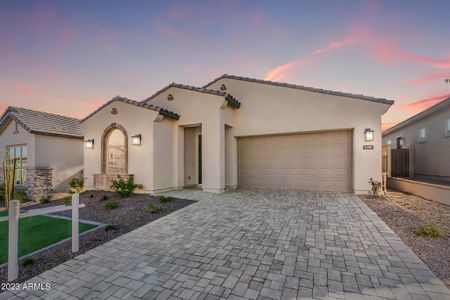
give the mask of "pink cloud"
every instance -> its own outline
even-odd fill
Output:
[[[437,95],[427,98],[416,101],[402,106],[399,108],[404,109],[410,111],[414,113],[418,113],[429,108],[430,107],[450,97],[450,93],[444,93],[446,94],[441,94]]]
[[[402,61],[418,62],[430,65],[436,68],[450,68],[450,57],[440,58],[423,55],[416,54],[409,52],[400,50],[395,47],[391,44],[386,42],[378,42],[375,49],[375,53],[378,58],[382,61],[387,63],[391,62]]]
[[[267,72],[265,76],[265,80],[277,81],[286,80],[286,79],[289,74],[294,68],[307,66],[312,64],[315,63],[311,60],[302,59],[300,60],[296,60],[289,62],[288,63],[279,65],[271,69]]]
[[[383,132],[388,129],[396,125],[397,124],[399,123],[397,122],[383,122],[381,128],[382,132]]]
[[[433,73],[427,74],[419,78],[413,80],[409,80],[408,83],[413,85],[417,85],[425,83],[432,81],[439,80],[450,79],[450,72],[440,72],[436,73]]]
[[[12,88],[21,93],[25,95],[30,96],[35,89],[34,85],[30,83],[22,81],[6,80],[0,80],[0,87],[2,86],[5,88]]]
[[[181,9],[177,8],[171,8],[167,13],[168,17],[173,20],[178,21],[180,21],[184,19],[185,18],[185,14],[184,13]]]
[[[177,38],[184,37],[185,33],[177,29],[164,20],[161,16],[159,16],[155,19],[154,23],[157,29],[162,35],[173,38]]]
[[[321,54],[327,52],[344,47],[344,46],[351,45],[355,43],[355,39],[353,37],[349,37],[343,40],[335,41],[330,42],[326,47],[320,48],[317,49],[313,51],[313,54]]]

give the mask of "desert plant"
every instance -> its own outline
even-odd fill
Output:
[[[110,209],[115,209],[119,207],[119,205],[117,201],[113,200],[109,200],[105,202],[104,201],[103,205],[105,208]]]
[[[105,226],[105,231],[114,231],[118,230],[118,226],[113,224],[109,224]]]
[[[15,200],[19,200],[22,204],[26,199],[26,190],[24,189],[20,190],[15,190],[14,193],[13,199]]]
[[[423,224],[425,225],[421,225],[418,229],[415,230],[415,234],[420,236],[436,238],[438,237],[442,237],[443,235],[443,230],[433,224]]]
[[[72,198],[69,196],[65,197],[64,197],[63,201],[64,205],[69,206],[70,206],[72,202]]]
[[[72,194],[75,193],[80,193],[83,191],[84,187],[85,179],[82,177],[73,177],[75,178],[71,178],[68,183],[69,187],[68,192]]]
[[[21,266],[24,267],[31,266],[29,265],[34,265],[37,261],[38,260],[34,257],[31,256],[29,257],[24,258],[21,262]]]
[[[380,194],[381,186],[381,182],[374,180],[372,179],[374,178],[370,178],[369,181],[370,186],[371,184],[371,189],[368,194],[374,197],[378,197]]]
[[[7,147],[6,154],[6,158],[3,162],[4,190],[4,194],[6,209],[10,208],[9,207],[9,203],[12,199],[13,200],[15,184],[15,178],[16,160],[11,156],[10,151]]]
[[[160,203],[167,203],[172,201],[174,199],[170,196],[159,196],[159,199],[158,199]]]
[[[41,204],[45,204],[50,202],[51,198],[51,196],[49,195],[44,195],[40,197],[39,201]]]
[[[115,193],[122,197],[128,197],[133,193],[135,189],[139,189],[144,187],[140,184],[135,184],[134,181],[133,177],[131,176],[126,180],[125,181],[122,177],[118,176],[118,178],[112,180],[111,188],[113,189]]]
[[[151,202],[148,206],[148,208],[150,212],[150,213],[154,214],[162,212],[162,208],[161,208],[156,205],[152,203]]]

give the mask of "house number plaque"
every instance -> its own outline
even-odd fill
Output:
[[[374,149],[374,145],[363,145],[363,150],[373,150]]]

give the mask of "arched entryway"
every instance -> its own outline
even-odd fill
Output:
[[[126,132],[124,128],[119,125],[114,123],[109,126],[105,130],[103,134],[102,141],[102,173],[110,175],[124,175],[128,173],[128,137]]]

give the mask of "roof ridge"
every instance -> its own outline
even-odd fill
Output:
[[[88,119],[102,109],[111,103],[115,101],[118,101],[136,106],[156,111],[162,115],[175,119],[177,119],[181,116],[179,114],[166,109],[162,107],[151,104],[149,104],[143,101],[139,101],[130,99],[126,97],[118,96],[113,97],[113,98],[102,105],[88,115],[79,121],[81,123]]]
[[[300,89],[313,92],[317,92],[325,94],[347,97],[360,99],[392,105],[394,102],[394,100],[390,100],[383,98],[368,96],[361,94],[357,94],[332,90],[323,89],[295,84],[259,79],[248,77],[232,75],[227,74],[223,74],[202,87],[205,88],[224,78],[246,81],[255,83],[266,84],[276,86],[292,88]]]
[[[18,106],[8,106],[5,112],[9,109],[20,110],[25,110],[42,114],[52,115],[54,116],[63,117],[68,119],[72,119],[78,121],[80,121],[80,119],[64,115],[53,113],[47,112],[45,111],[41,111],[33,109],[26,108]]]
[[[204,87],[199,87],[180,83],[172,82],[159,90],[155,92],[155,93],[140,102],[146,102],[154,98],[163,92],[167,90],[172,87],[175,87],[194,91],[203,92],[220,96],[227,97],[228,93],[212,89],[208,89]]]
[[[385,135],[393,132],[407,125],[411,122],[422,118],[434,112],[438,107],[443,106],[450,104],[450,95],[449,93],[449,97],[426,109],[410,117],[387,129],[383,132],[382,131],[382,135]]]

